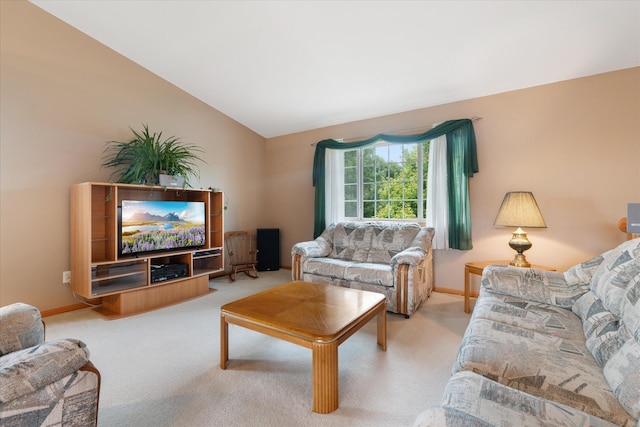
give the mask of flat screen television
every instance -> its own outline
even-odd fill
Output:
[[[122,200],[119,238],[121,255],[133,255],[163,251],[171,251],[204,246],[206,241],[205,224],[205,202],[160,201]]]

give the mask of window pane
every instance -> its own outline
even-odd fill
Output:
[[[388,168],[388,173],[386,174],[387,178],[389,178],[402,179],[403,175],[403,165],[400,163],[389,163]]]
[[[382,204],[378,204],[376,213],[375,218],[389,218],[389,203],[380,203]]]
[[[345,217],[352,217],[354,218],[358,216],[357,209],[358,203],[356,202],[345,202]]]
[[[373,167],[375,164],[375,150],[374,150],[370,148],[366,148],[364,149],[363,150],[363,165],[366,167]]]
[[[357,150],[354,150],[350,151],[346,151],[344,154],[344,166],[347,167],[356,167],[357,165]]]
[[[344,178],[345,184],[357,184],[357,169],[353,167],[348,167],[350,168],[345,168],[344,173]]]
[[[417,181],[409,181],[404,183],[404,193],[403,197],[405,200],[410,199],[417,199],[418,195],[418,185]]]
[[[374,148],[375,154],[378,157],[385,161],[388,161],[388,146],[379,146]]]
[[[390,206],[391,210],[390,214],[390,218],[400,219],[404,218],[403,207],[403,203],[400,201],[393,201],[395,202],[391,202]]]
[[[392,162],[399,163],[403,161],[403,154],[402,156],[404,146],[406,145],[395,144],[389,146],[389,156],[388,161]]]
[[[375,218],[376,210],[375,202],[369,202],[365,201],[364,203],[363,201],[363,217],[366,218]]]
[[[363,186],[363,200],[365,201],[370,200],[374,200],[375,198],[375,184],[369,183],[364,183]]]
[[[357,184],[351,185],[345,185],[345,191],[344,198],[345,196],[345,201],[356,201],[356,203],[358,198],[357,189]]]
[[[404,213],[404,218],[408,218],[413,219],[417,218],[418,208],[417,210],[418,204],[417,200],[405,200]]]
[[[367,166],[363,167],[363,183],[371,183],[375,182],[376,178],[375,169],[373,166]]]
[[[383,165],[378,165],[376,173],[375,178],[377,182],[386,182],[388,179],[390,175],[389,174],[389,167],[388,163]]]
[[[376,185],[376,198],[379,200],[387,200],[388,198],[388,184],[385,182]]]

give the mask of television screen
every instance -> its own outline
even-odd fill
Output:
[[[182,248],[198,247],[205,245],[205,202],[156,201],[123,200],[121,210],[121,225],[120,234],[122,255],[168,250],[178,250]]]

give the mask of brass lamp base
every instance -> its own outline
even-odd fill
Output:
[[[529,249],[532,247],[532,243],[528,240],[526,232],[519,227],[516,231],[513,232],[512,237],[508,245],[513,249],[517,251],[517,253],[514,258],[509,264],[518,267],[527,268],[531,266],[531,264],[527,262],[525,255],[523,253],[524,251]]]

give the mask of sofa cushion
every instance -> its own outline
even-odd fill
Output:
[[[589,284],[593,275],[602,262],[603,260],[603,255],[599,255],[585,262],[583,262],[572,267],[563,273],[565,279],[568,284],[572,285]]]
[[[575,301],[590,289],[587,284],[570,284],[566,282],[563,274],[557,272],[503,265],[490,265],[484,269],[481,282],[482,287],[493,292],[523,298],[529,300],[567,308],[571,308]]]
[[[575,341],[499,322],[474,317],[465,333],[461,347],[454,365],[453,372],[472,371],[497,382],[539,397],[578,409],[592,415],[620,425],[633,425],[637,422],[625,410],[616,399],[609,387],[600,368],[581,339],[581,333]]]
[[[627,329],[631,336],[635,338],[636,342],[640,342],[640,272],[639,272],[629,279],[626,292],[622,300],[621,307],[622,316],[621,317],[621,321]],[[631,266],[630,265],[629,269],[636,268]]]
[[[626,332],[626,328],[621,327],[617,334],[621,342],[626,337],[630,337],[622,345],[609,359],[603,369],[603,373],[615,395],[624,408],[635,418],[640,420],[640,344]]]
[[[475,304],[473,313],[474,319],[484,319],[498,322],[521,328],[543,333],[565,339],[571,339],[582,335],[582,323],[572,312],[564,308],[536,302],[512,296],[493,293],[481,287],[481,292]]]
[[[591,291],[582,296],[574,305],[572,309],[582,320],[584,335],[586,338],[586,345],[600,366],[604,366],[612,354],[620,348],[624,341],[620,342],[617,335],[620,325],[619,319],[606,309],[600,299]]]
[[[598,267],[593,276],[590,283],[590,288],[603,302],[604,306],[616,316],[621,317],[621,309],[622,299],[631,278],[640,272],[640,238],[636,239],[630,240],[607,252],[603,256],[603,260]]]
[[[89,361],[89,352],[84,343],[78,340],[67,339],[52,340],[39,345],[11,353],[0,358],[0,403],[4,403],[33,392],[71,374],[79,369]]]
[[[347,266],[344,278],[351,281],[374,284],[379,286],[392,287],[394,282],[393,279],[393,270],[389,264],[361,263],[354,263]]]
[[[345,277],[347,266],[351,265],[352,261],[330,258],[308,258],[304,260],[302,268],[304,272],[309,274],[327,277],[334,279],[344,279]]]
[[[0,425],[8,427],[29,426],[66,427],[96,427],[99,393],[99,376],[94,370],[80,370],[43,387],[32,393],[26,394],[8,402],[0,404]]]
[[[637,418],[640,418],[640,259],[634,258],[633,260],[620,264],[611,270],[615,274],[603,275],[603,277],[610,277],[611,282],[607,285],[602,283],[600,287],[607,300],[601,303],[603,307],[609,306],[614,311],[620,311],[619,329],[600,334],[595,341],[594,349],[603,366],[603,373],[615,395],[628,412]],[[614,313],[610,313],[611,317],[617,318]],[[637,251],[633,252],[638,255]]]
[[[611,427],[617,425],[589,415],[576,409],[527,394],[519,390],[503,385],[471,372],[461,372],[454,375],[447,384],[442,399],[442,408],[431,408],[419,415],[414,422],[413,427],[450,426],[520,426]]]
[[[329,256],[332,258],[362,262],[366,261],[370,250],[373,230],[369,224],[363,223],[346,222],[344,223],[338,223],[335,228],[333,234],[333,247]]]
[[[410,246],[415,236],[417,235],[421,228],[418,224],[412,223],[374,223],[371,225],[372,233],[372,238],[366,262],[373,263],[382,263],[389,264],[394,256]]]
[[[393,287],[393,271],[391,265],[364,263],[356,262],[338,259],[326,258],[310,258],[304,261],[304,266],[303,271],[307,274],[311,274],[317,276],[327,277],[333,280],[346,280],[352,282],[368,283],[379,286]]]

